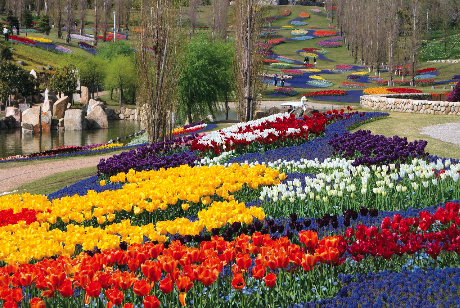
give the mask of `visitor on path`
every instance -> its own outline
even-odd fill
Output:
[[[278,77],[276,73],[273,78],[274,78],[274,85],[276,88],[277,84],[277,77]]]
[[[306,65],[310,64],[309,63],[309,59],[308,56],[305,56],[304,63]]]
[[[281,78],[281,87],[284,87],[285,82],[285,78],[283,75]]]
[[[316,57],[313,58],[314,65],[316,65]]]
[[[3,29],[3,33],[6,41],[9,41],[9,31],[7,27],[4,27]]]

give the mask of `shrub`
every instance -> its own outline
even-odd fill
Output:
[[[446,101],[453,102],[460,102],[460,80],[456,85],[453,90],[449,96],[446,100]]]

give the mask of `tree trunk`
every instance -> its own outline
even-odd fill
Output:
[[[122,107],[122,103],[123,91],[123,87],[124,86],[120,85],[119,96],[119,107]]]
[[[225,95],[225,112],[226,116],[225,119],[228,120],[229,114],[228,96],[228,92],[226,92]]]

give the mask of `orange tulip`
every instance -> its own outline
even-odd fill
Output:
[[[171,258],[162,258],[164,259],[159,260],[163,270],[167,273],[171,273],[176,269],[178,262],[174,260]]]
[[[177,280],[176,281],[176,286],[179,292],[188,292],[193,286],[193,282],[191,282],[190,278],[186,276],[179,276]]]
[[[339,256],[339,252],[337,248],[329,248],[324,246],[320,246],[316,251],[322,261],[324,261],[333,262],[337,260]]]
[[[142,279],[135,282],[133,288],[134,293],[139,296],[145,296],[149,294],[152,287],[147,281],[146,279]]]
[[[257,232],[253,234],[252,237],[253,244],[257,246],[262,246],[263,242],[263,237],[261,233],[259,232]]]
[[[314,255],[309,254],[305,254],[302,259],[302,260],[301,264],[305,271],[309,271],[312,270],[317,261],[317,257]]]
[[[101,283],[101,287],[104,289],[107,289],[111,287],[112,285],[112,276],[108,273],[100,271],[96,272],[93,278],[93,281],[97,281]]]
[[[331,236],[327,236],[329,237],[324,237],[319,243],[318,245],[321,246],[325,246],[329,248],[337,248],[339,243],[339,238],[337,237]]]
[[[20,273],[20,275],[19,282],[21,286],[28,286],[32,284],[33,282],[37,277],[35,273],[31,272],[26,272],[28,273]]]
[[[101,284],[98,282],[91,282],[87,284],[85,289],[86,293],[85,300],[85,304],[89,304],[90,300],[89,296],[90,297],[94,297],[95,298],[99,297],[101,289]]]
[[[141,265],[141,269],[144,276],[150,280],[151,282],[155,282],[160,280],[161,276],[161,269],[156,262],[152,261],[146,261],[145,263]]]
[[[50,284],[51,282],[52,287],[49,288],[55,290],[64,282],[64,281],[66,277],[66,273],[57,268],[55,268],[48,276]]]
[[[160,281],[160,289],[163,293],[168,294],[173,291],[173,283],[170,277],[170,274],[167,274],[166,278]]]
[[[160,307],[160,303],[156,296],[152,295],[148,295],[150,296],[146,296],[143,301],[143,304],[145,308],[156,308]]]
[[[30,303],[30,308],[45,308],[45,304],[43,300],[39,298],[36,297],[32,299]]]
[[[134,308],[134,305],[131,303],[127,303],[122,307],[125,308]]]
[[[216,268],[212,270],[208,268],[205,268],[199,275],[199,279],[205,286],[209,286],[215,282],[218,276],[219,272]]]
[[[314,248],[317,246],[318,242],[318,238],[317,233],[310,230],[306,231],[301,231],[299,234],[299,238],[300,242],[304,244],[307,248]]]
[[[235,273],[232,280],[232,287],[236,289],[240,289],[244,288],[244,287],[246,283],[243,277],[242,273]]]
[[[105,292],[106,297],[115,305],[118,306],[122,304],[124,295],[123,294],[118,288],[112,287],[112,288],[106,291]]]
[[[130,271],[133,272],[137,271],[139,267],[140,263],[138,259],[132,258],[128,260],[127,264]]]
[[[277,277],[274,273],[270,273],[265,276],[264,280],[267,287],[271,288],[275,286]]]
[[[260,278],[264,277],[266,271],[266,267],[262,265],[257,265],[252,268],[252,277],[256,279],[262,279]]]

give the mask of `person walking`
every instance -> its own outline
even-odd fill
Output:
[[[316,57],[313,58],[314,65],[316,65]]]
[[[283,76],[281,76],[281,87],[284,87],[285,81],[285,77]]]
[[[9,31],[7,27],[4,27],[3,29],[3,33],[6,41],[9,41]]]
[[[276,73],[273,78],[274,80],[274,85],[276,88],[277,84],[277,77],[278,77]]]
[[[304,64],[307,65],[309,64],[309,58],[307,55],[304,60]]]

